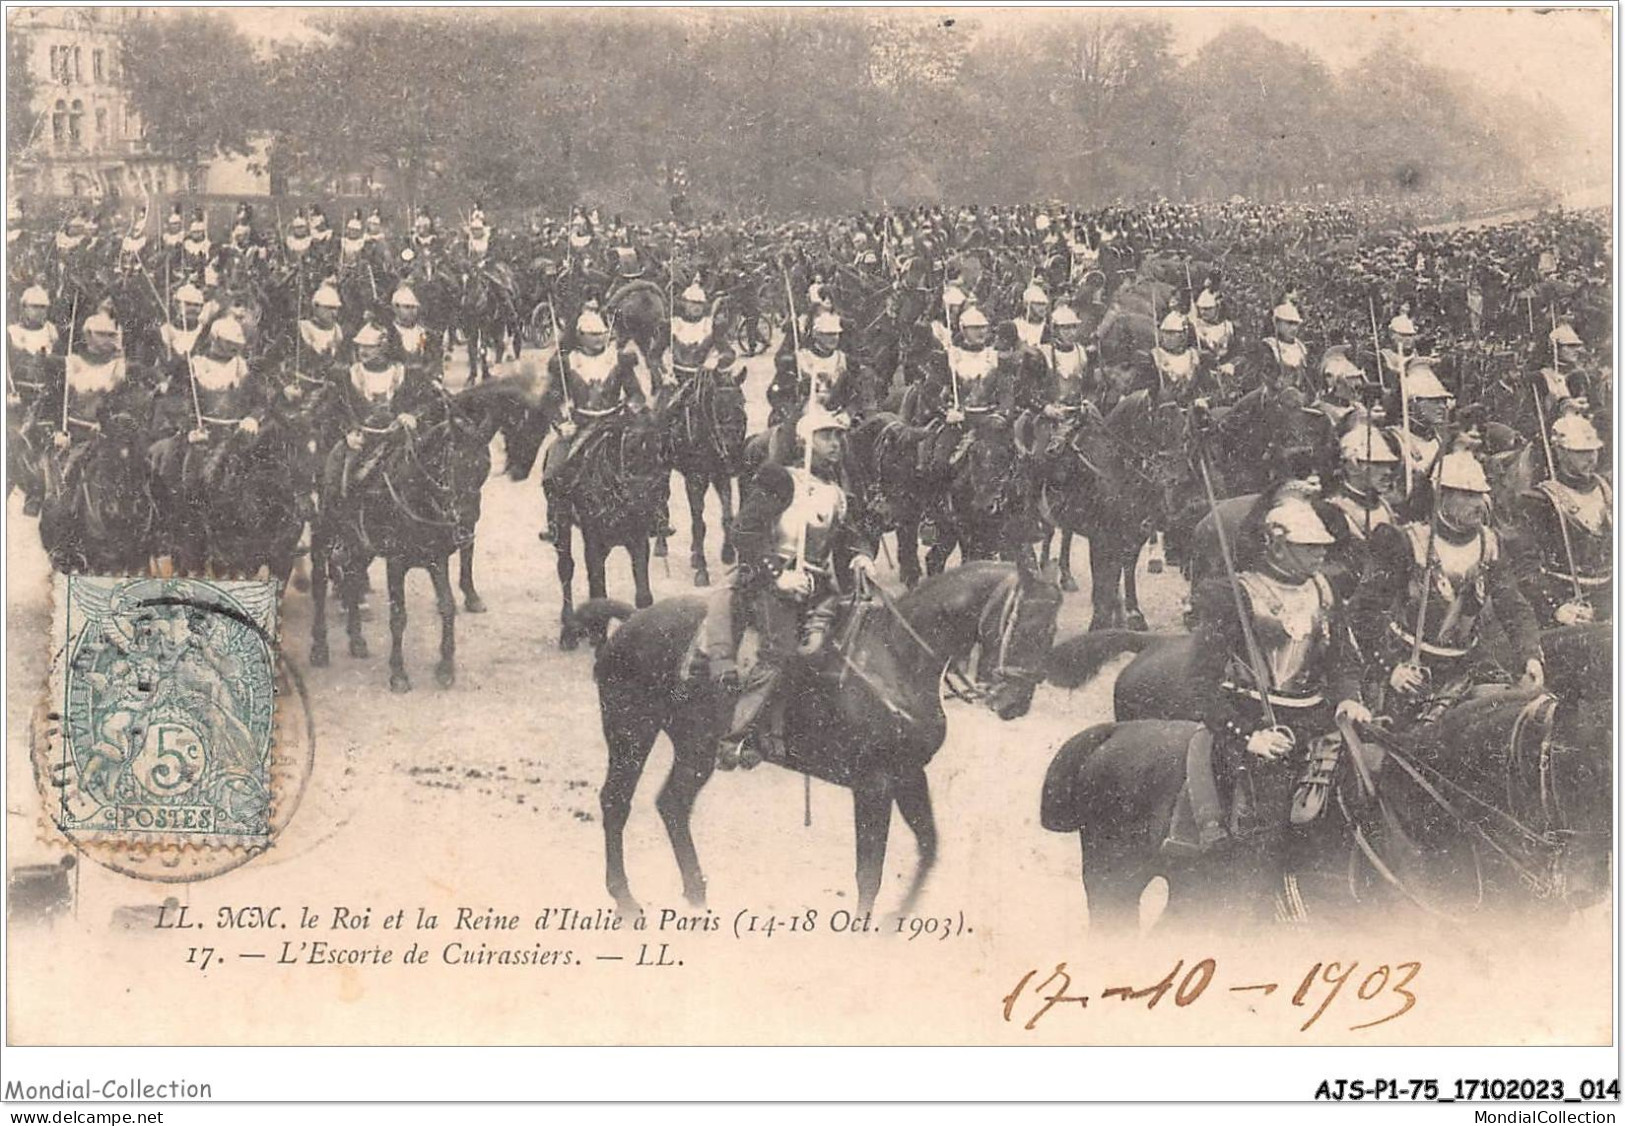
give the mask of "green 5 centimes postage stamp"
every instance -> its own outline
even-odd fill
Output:
[[[179,578],[116,578],[58,575],[53,641],[59,646],[52,668],[44,745],[36,747],[36,764],[47,767],[43,788],[54,825],[83,849],[191,847],[237,853],[266,848],[276,825],[279,774],[276,750],[278,677],[276,582]]]

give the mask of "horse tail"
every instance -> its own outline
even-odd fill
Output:
[[[633,606],[622,601],[605,598],[594,598],[573,610],[572,621],[576,628],[593,635],[607,631],[609,621],[624,621],[631,617],[635,611]]]
[[[1057,643],[1049,654],[1046,677],[1051,684],[1070,689],[1080,688],[1095,677],[1107,662],[1124,653],[1140,653],[1159,638],[1158,634],[1122,629],[1087,632]]]
[[[1042,827],[1048,831],[1068,833],[1080,831],[1083,827],[1082,776],[1090,756],[1115,733],[1117,724],[1105,723],[1090,728],[1072,737],[1058,751],[1047,770],[1042,789],[1040,819]]]

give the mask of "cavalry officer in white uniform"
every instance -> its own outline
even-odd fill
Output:
[[[1543,656],[1535,617],[1521,590],[1497,532],[1489,526],[1489,486],[1482,466],[1465,450],[1444,454],[1433,486],[1422,491],[1434,495],[1432,519],[1424,512],[1417,519],[1375,528],[1370,539],[1371,569],[1358,597],[1386,611],[1385,645],[1366,656],[1376,693],[1387,700],[1378,710],[1402,723],[1430,722],[1480,683],[1506,682],[1507,676],[1481,648],[1480,617],[1490,604],[1520,662],[1521,688],[1539,688],[1544,682]]]
[[[1596,471],[1603,444],[1593,424],[1578,414],[1565,414],[1553,423],[1549,437],[1556,475],[1538,483],[1520,498],[1517,531],[1513,538],[1520,583],[1543,628],[1611,620],[1612,584],[1612,490],[1610,482]]]
[[[597,432],[609,427],[623,427],[631,413],[643,410],[648,403],[635,373],[636,353],[632,348],[618,349],[610,347],[610,332],[594,303],[587,304],[575,324],[575,348],[551,358],[544,402],[554,420],[558,438],[544,456],[542,482],[549,509],[547,539],[557,539],[556,510],[569,489],[577,454]]]
[[[799,653],[817,653],[833,618],[839,583],[832,564],[845,549],[852,549],[851,575],[874,578],[873,546],[848,520],[848,498],[840,483],[844,418],[815,405],[798,418],[796,433],[799,443],[811,443],[809,473],[802,450],[788,463],[766,462],[757,472],[739,512],[736,534],[739,561],[730,584],[717,592],[706,629],[712,676],[728,687],[736,684],[734,610],[745,609],[761,636],[758,657],[735,705],[732,726],[718,747],[718,768],[753,767],[763,758],[783,762],[784,702],[779,688],[789,662]]]

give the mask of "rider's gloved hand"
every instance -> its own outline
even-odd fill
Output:
[[[345,439],[346,445],[352,450],[358,451],[362,449],[363,443],[363,435],[358,431],[351,431],[346,434]]]
[[[1051,419],[1059,419],[1065,416],[1066,412],[1066,408],[1062,405],[1057,403],[1053,403],[1044,405],[1043,412],[1044,416]]]
[[[812,593],[813,581],[811,574],[798,568],[788,568],[780,573],[775,580],[776,587],[780,592],[797,597],[806,597]]]
[[[568,418],[559,423],[558,430],[560,437],[566,440],[572,439],[577,432],[577,425]]]
[[[1290,753],[1293,747],[1292,738],[1284,731],[1273,728],[1255,730],[1248,738],[1246,748],[1248,752],[1267,761],[1274,761]]]
[[[1541,660],[1537,658],[1530,658],[1526,663],[1524,674],[1518,684],[1519,688],[1525,690],[1539,690],[1544,688],[1545,682],[1544,666]]]
[[[418,420],[413,414],[403,412],[397,416],[396,422],[399,426],[408,430],[414,430],[417,428]]]
[[[1557,623],[1564,626],[1590,624],[1595,620],[1595,613],[1593,607],[1584,601],[1568,601],[1557,607],[1554,616]]]
[[[65,431],[59,431],[54,432],[52,440],[54,447],[59,450],[66,450],[69,446],[71,442],[69,434]]]
[[[1218,371],[1222,374],[1228,376],[1233,375],[1236,369],[1234,362],[1227,362],[1218,366]]]
[[[22,400],[19,395],[8,393],[6,397],[6,403],[8,408],[18,407],[22,404]]]
[[[857,554],[851,560],[851,570],[854,578],[861,578],[870,582],[877,582],[877,568],[874,560],[866,554]]]
[[[289,384],[284,389],[284,396],[290,401],[298,401],[302,396],[302,389],[296,384]]]
[[[238,424],[238,429],[242,432],[251,436],[258,434],[259,430],[258,420],[253,417],[243,417]]]
[[[1335,713],[1336,718],[1341,721],[1364,725],[1372,723],[1373,719],[1372,711],[1362,702],[1354,699],[1345,699],[1338,704]]]
[[[964,421],[964,414],[961,410],[954,408],[950,408],[945,412],[944,421],[949,425],[957,425]]]
[[[1415,695],[1422,690],[1426,682],[1426,674],[1422,667],[1410,662],[1403,662],[1395,666],[1389,677],[1389,685],[1400,693],[1410,696]]]
[[[202,427],[198,427],[188,432],[187,437],[188,442],[194,444],[200,444],[207,441],[208,433],[206,429]]]

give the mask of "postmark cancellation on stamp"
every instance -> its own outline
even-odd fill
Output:
[[[277,590],[275,582],[58,576],[53,639],[58,648],[49,691],[57,729],[50,756],[53,819],[62,831],[79,842],[265,846],[273,829]]]

